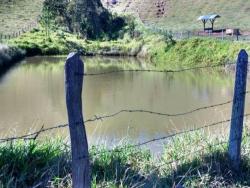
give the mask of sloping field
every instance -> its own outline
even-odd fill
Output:
[[[122,13],[131,13],[139,17],[145,23],[155,24],[170,30],[197,30],[202,29],[202,24],[196,20],[200,15],[212,13],[216,13],[223,16],[215,22],[215,28],[239,28],[242,30],[250,30],[250,1],[248,0],[208,0],[118,0],[117,5],[110,5],[109,8],[112,11]],[[0,34],[9,34],[25,28],[36,21],[39,14],[40,14],[43,0],[0,0]],[[107,7],[107,0],[102,0],[105,7]]]
[[[14,32],[17,32],[23,29],[26,29],[28,26],[33,25],[37,22],[37,19],[40,13],[41,13],[42,5],[43,0],[0,0],[0,34],[10,34]]]
[[[216,13],[222,16],[216,21],[215,26],[217,28],[239,28],[243,30],[250,30],[250,1],[248,0],[194,0],[120,0],[117,5],[113,6],[112,10],[119,12],[133,13],[135,15],[140,15],[141,20],[152,24],[156,24],[169,29],[174,30],[196,30],[202,28],[202,23],[198,22],[197,18],[201,15],[212,13]]]

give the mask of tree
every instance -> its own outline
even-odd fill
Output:
[[[94,38],[98,37],[103,33],[101,32],[106,32],[106,28],[110,23],[111,18],[112,20],[112,15],[110,15],[108,11],[103,7],[101,1],[99,0],[76,0],[75,4],[76,6],[76,14],[75,14],[77,29],[82,33],[86,33],[87,37]]]
[[[43,12],[41,18],[41,23],[45,29],[46,34],[46,38],[49,39],[50,39],[50,32],[52,25],[53,16],[51,12],[50,12],[48,7],[46,6],[43,7]]]
[[[104,36],[108,36],[108,38],[113,38],[114,34],[112,33],[116,33],[122,29],[125,24],[123,18],[119,17],[115,17],[104,8],[100,0],[44,0],[44,7],[48,7],[48,9],[54,17],[54,19],[58,26],[62,26],[66,27],[69,31],[77,34],[82,37],[91,38],[91,39],[100,38]]]

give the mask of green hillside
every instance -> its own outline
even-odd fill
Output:
[[[222,16],[216,22],[215,27],[220,28],[239,28],[245,30],[250,30],[250,24],[249,20],[250,16],[250,1],[244,0],[211,0],[207,1],[203,0],[141,0],[121,0],[121,2],[111,8],[111,10],[119,12],[133,13],[135,15],[140,15],[141,19],[145,22],[153,24],[157,24],[163,27],[173,30],[191,30],[202,29],[202,24],[196,20],[200,15],[212,13],[216,13]]]
[[[27,28],[29,25],[37,23],[37,19],[40,13],[42,8],[42,4],[43,0],[0,0],[0,34],[10,34],[14,32],[18,32],[20,30]]]
[[[202,24],[197,21],[197,17],[204,14],[215,13],[221,15],[221,18],[216,21],[215,28],[239,28],[243,30],[250,30],[250,24],[249,20],[250,16],[250,1],[244,0],[211,0],[207,1],[201,0],[118,0],[117,5],[110,5],[109,9],[114,12],[123,13],[131,13],[141,18],[144,23],[155,24],[168,29],[175,30],[197,30],[202,28]],[[31,23],[36,21],[38,15],[40,14],[43,0],[1,0],[0,3],[0,33],[11,33],[17,30],[21,30]],[[102,0],[103,4],[107,7],[106,2],[108,0]]]

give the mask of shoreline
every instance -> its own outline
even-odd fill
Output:
[[[20,61],[24,59],[26,56],[24,51],[16,47],[4,45],[0,44],[0,75],[7,71],[10,68]]]
[[[162,35],[156,34],[147,34],[134,38],[125,37],[122,39],[111,41],[91,41],[83,39],[78,39],[77,36],[69,33],[52,33],[50,39],[46,39],[44,32],[38,29],[38,30],[32,32],[26,33],[15,39],[13,39],[8,42],[12,49],[16,49],[12,52],[14,57],[12,61],[6,61],[8,65],[7,69],[11,67],[11,65],[16,63],[26,57],[31,57],[39,55],[42,56],[66,56],[71,52],[79,49],[83,50],[83,56],[90,57],[100,56],[109,57],[120,57],[118,58],[129,57],[138,58],[147,62],[159,70],[165,70],[169,69],[176,70],[184,68],[189,68],[193,67],[221,65],[235,61],[239,52],[243,48],[250,52],[250,43],[244,42],[239,42],[219,41],[215,39],[192,38],[179,41],[170,41]],[[1,62],[5,61],[1,55],[1,48],[0,51],[0,72],[2,68]]]

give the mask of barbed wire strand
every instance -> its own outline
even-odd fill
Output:
[[[96,76],[100,75],[111,74],[125,72],[146,72],[163,73],[177,73],[187,71],[200,69],[211,68],[220,67],[228,65],[235,65],[235,63],[223,63],[225,64],[211,65],[203,66],[199,66],[188,68],[181,69],[177,70],[162,70],[146,69],[132,69],[116,70],[103,72],[97,73],[87,73],[81,74],[77,73],[76,75],[87,76]]]
[[[214,126],[225,123],[229,122],[233,119],[228,119],[218,122],[212,123],[207,125],[192,129],[186,130],[179,132],[174,133],[169,135],[157,138],[156,138],[142,142],[133,145],[129,145],[124,147],[119,148],[111,149],[104,151],[96,152],[95,154],[96,156],[99,155],[107,153],[114,152],[120,153],[121,152],[125,149],[136,148],[136,147],[140,147],[147,144],[163,140],[167,140],[168,139],[179,135],[188,133],[200,130],[206,128]],[[246,114],[242,117],[246,117],[250,116],[250,112],[249,114]],[[237,118],[233,118],[235,119],[239,118],[238,116]],[[115,146],[118,147],[120,146]],[[86,158],[85,156],[84,158]]]
[[[183,159],[183,158],[187,158],[185,157],[189,156],[199,153],[208,149],[223,145],[224,144],[228,144],[228,141],[220,141],[220,142],[210,145],[212,144],[207,145],[209,146],[203,147],[194,151],[190,151],[186,153],[175,159],[168,161],[167,161],[162,164],[156,165],[152,170],[151,168],[150,173],[143,175],[141,175],[145,177],[144,178],[141,182],[142,183],[148,180],[153,173],[154,173],[161,168],[165,166],[172,165],[170,164],[176,163]],[[242,142],[247,138],[250,137],[250,134],[248,133],[245,135],[243,135]],[[238,139],[233,139],[236,140]]]
[[[198,111],[216,107],[221,106],[232,103],[233,100],[230,100],[225,102],[217,104],[201,107],[185,112],[174,114],[172,114],[157,112],[146,110],[137,110],[139,109],[133,110],[121,110],[112,114],[108,115],[100,116],[95,116],[94,118],[84,121],[84,123],[94,122],[97,121],[109,118],[114,117],[120,114],[125,112],[128,113],[147,113],[155,115],[171,117],[180,116],[190,114]],[[0,143],[8,141],[11,141],[21,139],[27,140],[30,139],[34,139],[34,138],[30,138],[28,137],[35,136],[36,139],[37,138],[39,134],[44,132],[56,129],[68,127],[68,124],[63,124],[61,125],[60,125],[44,129],[42,126],[42,129],[36,132],[20,136],[1,139],[0,138]],[[250,91],[247,91],[246,94],[249,94],[250,92]]]
[[[206,128],[221,124],[226,123],[231,121],[233,119],[229,119],[225,120],[217,122],[200,127],[192,129],[181,131],[182,132],[177,132],[167,136],[156,138],[139,143],[132,145],[127,146],[119,148],[111,149],[103,151],[97,152],[96,151],[95,156],[107,153],[114,152],[119,153],[123,151],[124,149],[128,149],[133,148],[140,147],[147,144],[158,141],[163,140],[165,140],[174,137],[178,135],[184,134],[196,131]],[[242,117],[245,117],[250,116],[250,112],[249,114],[246,114]],[[19,137],[8,138],[13,140],[21,137]],[[87,158],[90,156],[83,156],[85,157],[80,157],[81,159],[83,158]],[[45,129],[41,129],[40,132],[40,133],[45,131]],[[63,127],[67,126],[66,123],[65,125],[61,125],[61,127]],[[35,135],[38,133],[33,133],[29,135]],[[6,140],[2,140],[2,142],[6,142]],[[28,139],[35,139],[33,138],[25,138]],[[120,146],[115,146],[118,147]],[[51,127],[50,129],[52,129]]]
[[[184,158],[186,158],[188,156],[196,154],[206,150],[212,148],[226,144],[228,144],[228,141],[221,141],[215,144],[210,145],[212,144],[210,144],[206,147],[204,147],[194,151],[191,151],[173,160],[167,161],[164,163],[156,166],[154,169],[150,170],[150,173],[146,175],[145,176],[144,174],[145,178],[142,182],[144,182],[156,171],[165,166],[171,165],[172,164],[178,162]],[[247,138],[250,137],[250,134],[248,133],[245,135],[243,135],[242,142]],[[236,140],[238,139],[233,139]]]
[[[0,139],[0,143],[11,141],[18,140],[22,140],[20,139],[27,140],[31,140],[35,138],[35,137],[34,138],[30,136],[37,136],[35,135],[40,134],[43,132],[45,132],[55,129],[64,128],[68,126],[68,124],[63,124],[61,125],[60,125],[44,129],[42,129],[36,132],[25,135],[14,137]]]
[[[170,135],[157,138],[156,138],[149,140],[143,142],[128,146],[125,148],[131,148],[138,147],[154,142],[162,140],[165,140],[179,135],[188,133],[197,131],[203,129],[225,123],[229,122],[233,119],[228,119],[226,120],[225,120],[213,123],[203,126],[196,128],[191,129],[178,132],[171,134]],[[244,117],[246,117],[250,116],[250,112],[249,114],[245,114]],[[114,150],[108,150],[110,152]]]
[[[193,113],[199,111],[211,108],[222,106],[229,104],[233,102],[233,100],[231,100],[221,103],[211,105],[197,108],[189,111],[173,114],[158,112],[148,110],[134,109],[136,110],[128,109],[121,110],[112,114],[98,117],[96,117],[97,119],[92,120],[94,121],[100,119],[100,120],[103,119],[110,118],[118,115],[122,113],[146,113],[155,115],[171,117],[181,116]],[[249,94],[250,92],[250,91],[246,91],[245,94]]]
[[[142,176],[144,179],[140,181],[140,183],[144,183],[145,182],[149,179],[151,175],[161,168],[165,166],[167,166],[177,162],[188,156],[193,155],[197,153],[201,153],[200,152],[210,148],[213,147],[228,143],[227,141],[223,141],[213,145],[213,146],[210,145],[206,147],[204,147],[195,151],[190,152],[186,153],[175,159],[168,161],[167,161],[162,164],[156,165],[152,170],[151,168],[150,173],[142,175]],[[139,152],[135,152],[137,153],[132,153],[134,154],[141,153]],[[116,179],[116,183],[119,183],[118,179],[117,181]]]

